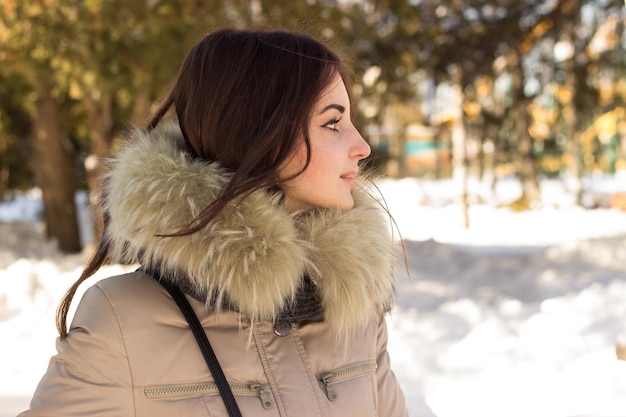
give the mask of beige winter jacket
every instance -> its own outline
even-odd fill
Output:
[[[377,203],[364,190],[355,190],[355,208],[349,211],[317,210],[289,215],[280,205],[280,196],[261,190],[230,206],[208,227],[193,235],[160,239],[157,234],[172,233],[195,217],[217,194],[230,175],[218,166],[188,159],[177,126],[170,125],[151,133],[137,132],[130,143],[115,157],[107,183],[106,210],[111,214],[110,237],[114,260],[139,261],[146,267],[160,271],[160,278],[175,281],[185,292],[203,326],[229,382],[244,417],[372,416],[407,417],[405,399],[390,368],[384,312],[388,311],[393,290],[393,248],[388,225]],[[194,338],[180,310],[160,283],[142,271],[103,280],[86,291],[74,316],[69,335],[57,343],[58,354],[53,357],[25,416],[226,416],[226,410]],[[305,277],[309,277],[313,293],[306,293]]]

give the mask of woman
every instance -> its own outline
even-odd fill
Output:
[[[407,416],[405,399],[390,368],[384,313],[389,310],[393,289],[393,247],[386,220],[377,202],[363,189],[358,164],[371,150],[352,124],[348,82],[339,58],[322,44],[306,36],[290,32],[222,30],[206,35],[186,56],[174,84],[144,130],[138,130],[112,160],[103,191],[105,232],[97,252],[60,306],[58,354],[53,357],[25,416],[51,415],[156,416],[225,416],[227,411],[187,322],[162,283],[173,284],[184,292],[209,339],[243,416]],[[102,280],[85,292],[68,333],[65,323],[68,308],[77,286],[108,260],[141,263],[137,272]]]

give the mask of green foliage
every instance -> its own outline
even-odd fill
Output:
[[[614,88],[612,99],[601,103],[607,69],[622,66],[610,75],[613,86],[624,86],[626,60],[623,19],[616,30],[621,37],[613,49],[582,61],[574,60],[572,68],[556,68],[552,51],[556,42],[572,34],[571,27],[581,27],[581,9],[596,20],[583,23],[588,33],[579,40],[583,52],[608,15],[623,16],[623,2],[616,0],[597,1],[587,0],[495,0],[384,0],[336,1],[308,0],[304,2],[288,0],[3,0],[0,10],[0,171],[10,166],[10,181],[0,174],[0,188],[28,183],[28,170],[16,162],[23,158],[24,141],[30,126],[27,115],[32,114],[36,79],[43,77],[54,84],[54,95],[62,108],[64,129],[82,155],[88,153],[92,145],[88,139],[93,131],[88,112],[88,100],[110,113],[110,135],[115,136],[130,124],[141,94],[151,103],[157,100],[171,82],[187,49],[205,33],[222,26],[282,27],[305,30],[343,53],[355,70],[355,102],[361,124],[429,124],[432,111],[423,107],[432,100],[433,89],[447,82],[455,70],[461,72],[468,122],[479,133],[488,120],[501,126],[495,146],[510,155],[516,151],[508,139],[507,110],[527,97],[546,112],[552,107],[564,109],[558,86],[564,86],[569,71],[582,71],[575,94],[582,123],[578,128],[586,129],[598,115],[624,105],[625,89]],[[567,145],[553,139],[563,136],[564,122],[556,120],[548,128],[543,145],[534,145],[539,155],[546,148],[553,159],[566,153]],[[494,86],[511,76],[516,60],[522,62],[521,98],[511,91],[497,92]],[[531,80],[536,88],[527,88]]]
[[[13,189],[24,189],[32,186],[31,173],[28,164],[24,164],[28,154],[27,136],[30,128],[30,121],[27,114],[25,114],[18,100],[28,91],[19,78],[0,73],[0,119],[0,200],[7,191]]]

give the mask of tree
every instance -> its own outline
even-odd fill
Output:
[[[1,10],[0,33],[1,55],[6,66],[5,70],[13,76],[19,75],[29,86],[31,93],[35,98],[34,102],[22,102],[23,106],[31,116],[32,128],[30,145],[32,157],[30,162],[37,181],[41,188],[44,204],[44,216],[46,223],[48,236],[57,239],[60,249],[67,252],[77,252],[81,249],[74,197],[76,186],[76,175],[74,171],[73,150],[64,136],[61,123],[60,110],[62,98],[55,82],[53,69],[57,52],[63,46],[58,44],[58,20],[46,20],[46,5],[36,0],[19,2],[7,0]]]
[[[20,77],[6,73],[0,68],[0,115],[0,199],[4,196],[7,191],[14,189],[24,189],[32,187],[32,174],[28,166],[23,161],[28,159],[27,138],[31,128],[31,123],[20,102],[20,98],[28,91]]]
[[[43,195],[45,220],[49,236],[57,239],[62,250],[72,252],[80,249],[74,194],[76,190],[76,154],[67,137],[71,134],[88,139],[83,146],[91,155],[86,171],[91,196],[98,196],[99,161],[108,156],[117,131],[126,127],[131,119],[138,120],[138,113],[145,113],[155,96],[174,75],[177,67],[192,38],[210,29],[220,17],[221,3],[178,0],[165,0],[157,2],[127,2],[119,0],[22,0],[7,0],[0,9],[0,53],[7,73],[24,81],[30,91],[21,98],[21,106],[31,118],[32,169]],[[62,123],[69,118],[74,120],[70,128]],[[140,90],[138,101],[132,98]],[[124,116],[113,114],[121,109]],[[30,97],[36,97],[34,104]]]
[[[496,149],[505,149],[522,183],[524,194],[522,198],[531,205],[540,201],[537,150],[540,145],[531,133],[533,127],[530,108],[552,93],[548,75],[555,56],[543,53],[550,40],[554,43],[564,36],[579,37],[569,83],[572,92],[571,111],[566,109],[565,115],[576,115],[577,122],[572,124],[566,141],[570,149],[576,149],[578,132],[584,131],[597,110],[598,101],[589,80],[597,79],[599,65],[609,66],[606,57],[596,59],[598,66],[592,64],[588,50],[598,28],[583,21],[583,15],[591,16],[594,9],[600,23],[608,17],[623,14],[623,4],[616,0],[599,2],[591,0],[558,0],[554,2],[539,0],[485,2],[476,0],[421,1],[415,2],[383,0],[362,2],[362,8],[368,12],[369,24],[359,24],[355,35],[371,39],[355,50],[364,69],[379,65],[380,75],[370,91],[382,90],[380,101],[385,104],[391,101],[381,98],[388,94],[400,106],[412,100],[428,100],[415,85],[415,80],[434,80],[435,85],[444,85],[453,91],[459,79],[466,121],[457,125],[457,129],[473,127],[472,132],[489,131]],[[413,121],[432,122],[433,118],[415,112]],[[458,162],[463,160],[464,146],[455,146]],[[616,35],[611,43],[623,51],[623,42],[616,44]],[[463,168],[464,164],[456,163],[457,170]],[[479,124],[487,124],[488,128],[478,128]],[[467,134],[456,137],[471,137]]]

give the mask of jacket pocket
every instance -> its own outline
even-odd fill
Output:
[[[323,386],[324,390],[329,401],[335,402],[339,396],[338,389],[341,390],[341,384],[355,378],[374,373],[377,367],[376,361],[368,361],[344,367],[333,371],[323,373],[318,377]]]
[[[152,400],[169,400],[202,397],[211,416],[221,416],[220,411],[224,406],[216,383],[212,382],[195,383],[148,386],[144,388],[144,393],[147,399]],[[241,410],[243,415],[259,415],[271,417],[278,415],[274,400],[268,384],[254,383],[228,383]]]
[[[321,373],[317,378],[330,404],[331,409],[338,411],[345,409],[351,415],[367,416],[370,415],[377,415],[377,395],[375,377],[375,373],[377,366],[376,361],[366,361],[346,366],[335,370]]]

